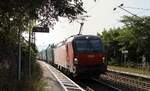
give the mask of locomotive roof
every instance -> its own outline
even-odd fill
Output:
[[[69,42],[75,40],[82,39],[80,40],[84,39],[88,39],[86,38],[91,39],[101,39],[97,36],[93,35],[75,35],[71,37],[66,40],[66,42]]]
[[[69,37],[64,41],[60,42],[57,46],[58,47],[63,45],[68,42],[73,42],[71,41],[76,40],[81,39],[79,40],[86,39],[101,39],[97,36],[93,35],[74,35],[70,37]]]
[[[88,39],[86,38],[91,39],[101,39],[97,36],[93,35],[77,35],[79,36],[75,36],[74,39],[74,40],[79,39]]]

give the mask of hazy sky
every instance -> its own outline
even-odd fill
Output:
[[[84,23],[82,34],[89,34],[96,35],[97,32],[102,32],[104,28],[108,29],[113,27],[117,27],[122,25],[119,21],[123,15],[128,15],[132,16],[130,14],[118,8],[114,11],[113,10],[113,9],[123,3],[124,5],[123,7],[133,13],[139,15],[137,16],[150,15],[150,8],[149,3],[150,5],[150,0],[96,0],[96,2],[93,1],[95,0],[83,0],[84,2],[84,6],[88,13],[85,15],[89,15],[91,17],[88,17]],[[59,22],[55,25],[54,30],[51,30],[50,28],[50,33],[36,33],[36,44],[39,50],[45,49],[48,45],[48,44],[57,43],[65,38],[69,37],[71,35],[77,34],[79,31],[80,25],[78,22],[74,21],[73,23],[69,23],[68,20],[64,19],[61,18]],[[135,8],[135,9],[132,9],[131,7]],[[138,9],[136,9],[136,8],[140,8]]]

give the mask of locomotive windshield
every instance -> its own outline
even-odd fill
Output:
[[[101,41],[98,39],[85,39],[83,40],[76,40],[75,43],[75,48],[76,52],[103,52],[103,47]]]

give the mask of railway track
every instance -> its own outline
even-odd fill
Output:
[[[115,87],[105,83],[95,78],[91,78],[87,80],[83,79],[85,80],[80,80],[80,82],[76,82],[87,91],[121,91],[121,90]]]
[[[122,90],[118,88],[106,83],[95,78],[92,78],[92,80],[96,82],[105,86],[113,90],[114,91],[122,91]]]
[[[144,81],[150,83],[150,76],[147,76],[139,74],[133,73],[125,72],[114,70],[108,69],[108,72],[114,73],[124,76],[132,78],[136,80],[139,79],[137,80]]]
[[[87,80],[83,79],[85,80],[80,80],[80,82],[77,82],[75,83],[67,77],[62,73],[54,68],[55,67],[49,66],[47,66],[51,71],[57,79],[61,85],[64,89],[66,91],[86,91],[84,90],[89,91],[150,91],[150,83],[149,81],[145,81],[137,79],[134,77],[129,77],[131,76],[121,74],[116,72],[113,72],[109,71],[105,73],[107,74],[101,74],[100,77],[96,78],[90,78]],[[78,83],[79,85],[75,84]],[[80,88],[83,87],[84,89]]]
[[[102,81],[110,84],[114,86],[116,86],[124,91],[128,90],[129,91],[150,91],[150,82],[148,81],[144,81],[137,79],[134,78],[129,76],[123,75],[118,73],[110,72],[110,71],[105,74],[100,75],[100,78],[97,78]]]

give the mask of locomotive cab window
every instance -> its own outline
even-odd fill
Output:
[[[80,40],[82,39],[74,41],[75,45],[75,51],[78,52],[103,52],[103,47],[101,41],[98,39],[86,39],[82,40],[84,39]]]

